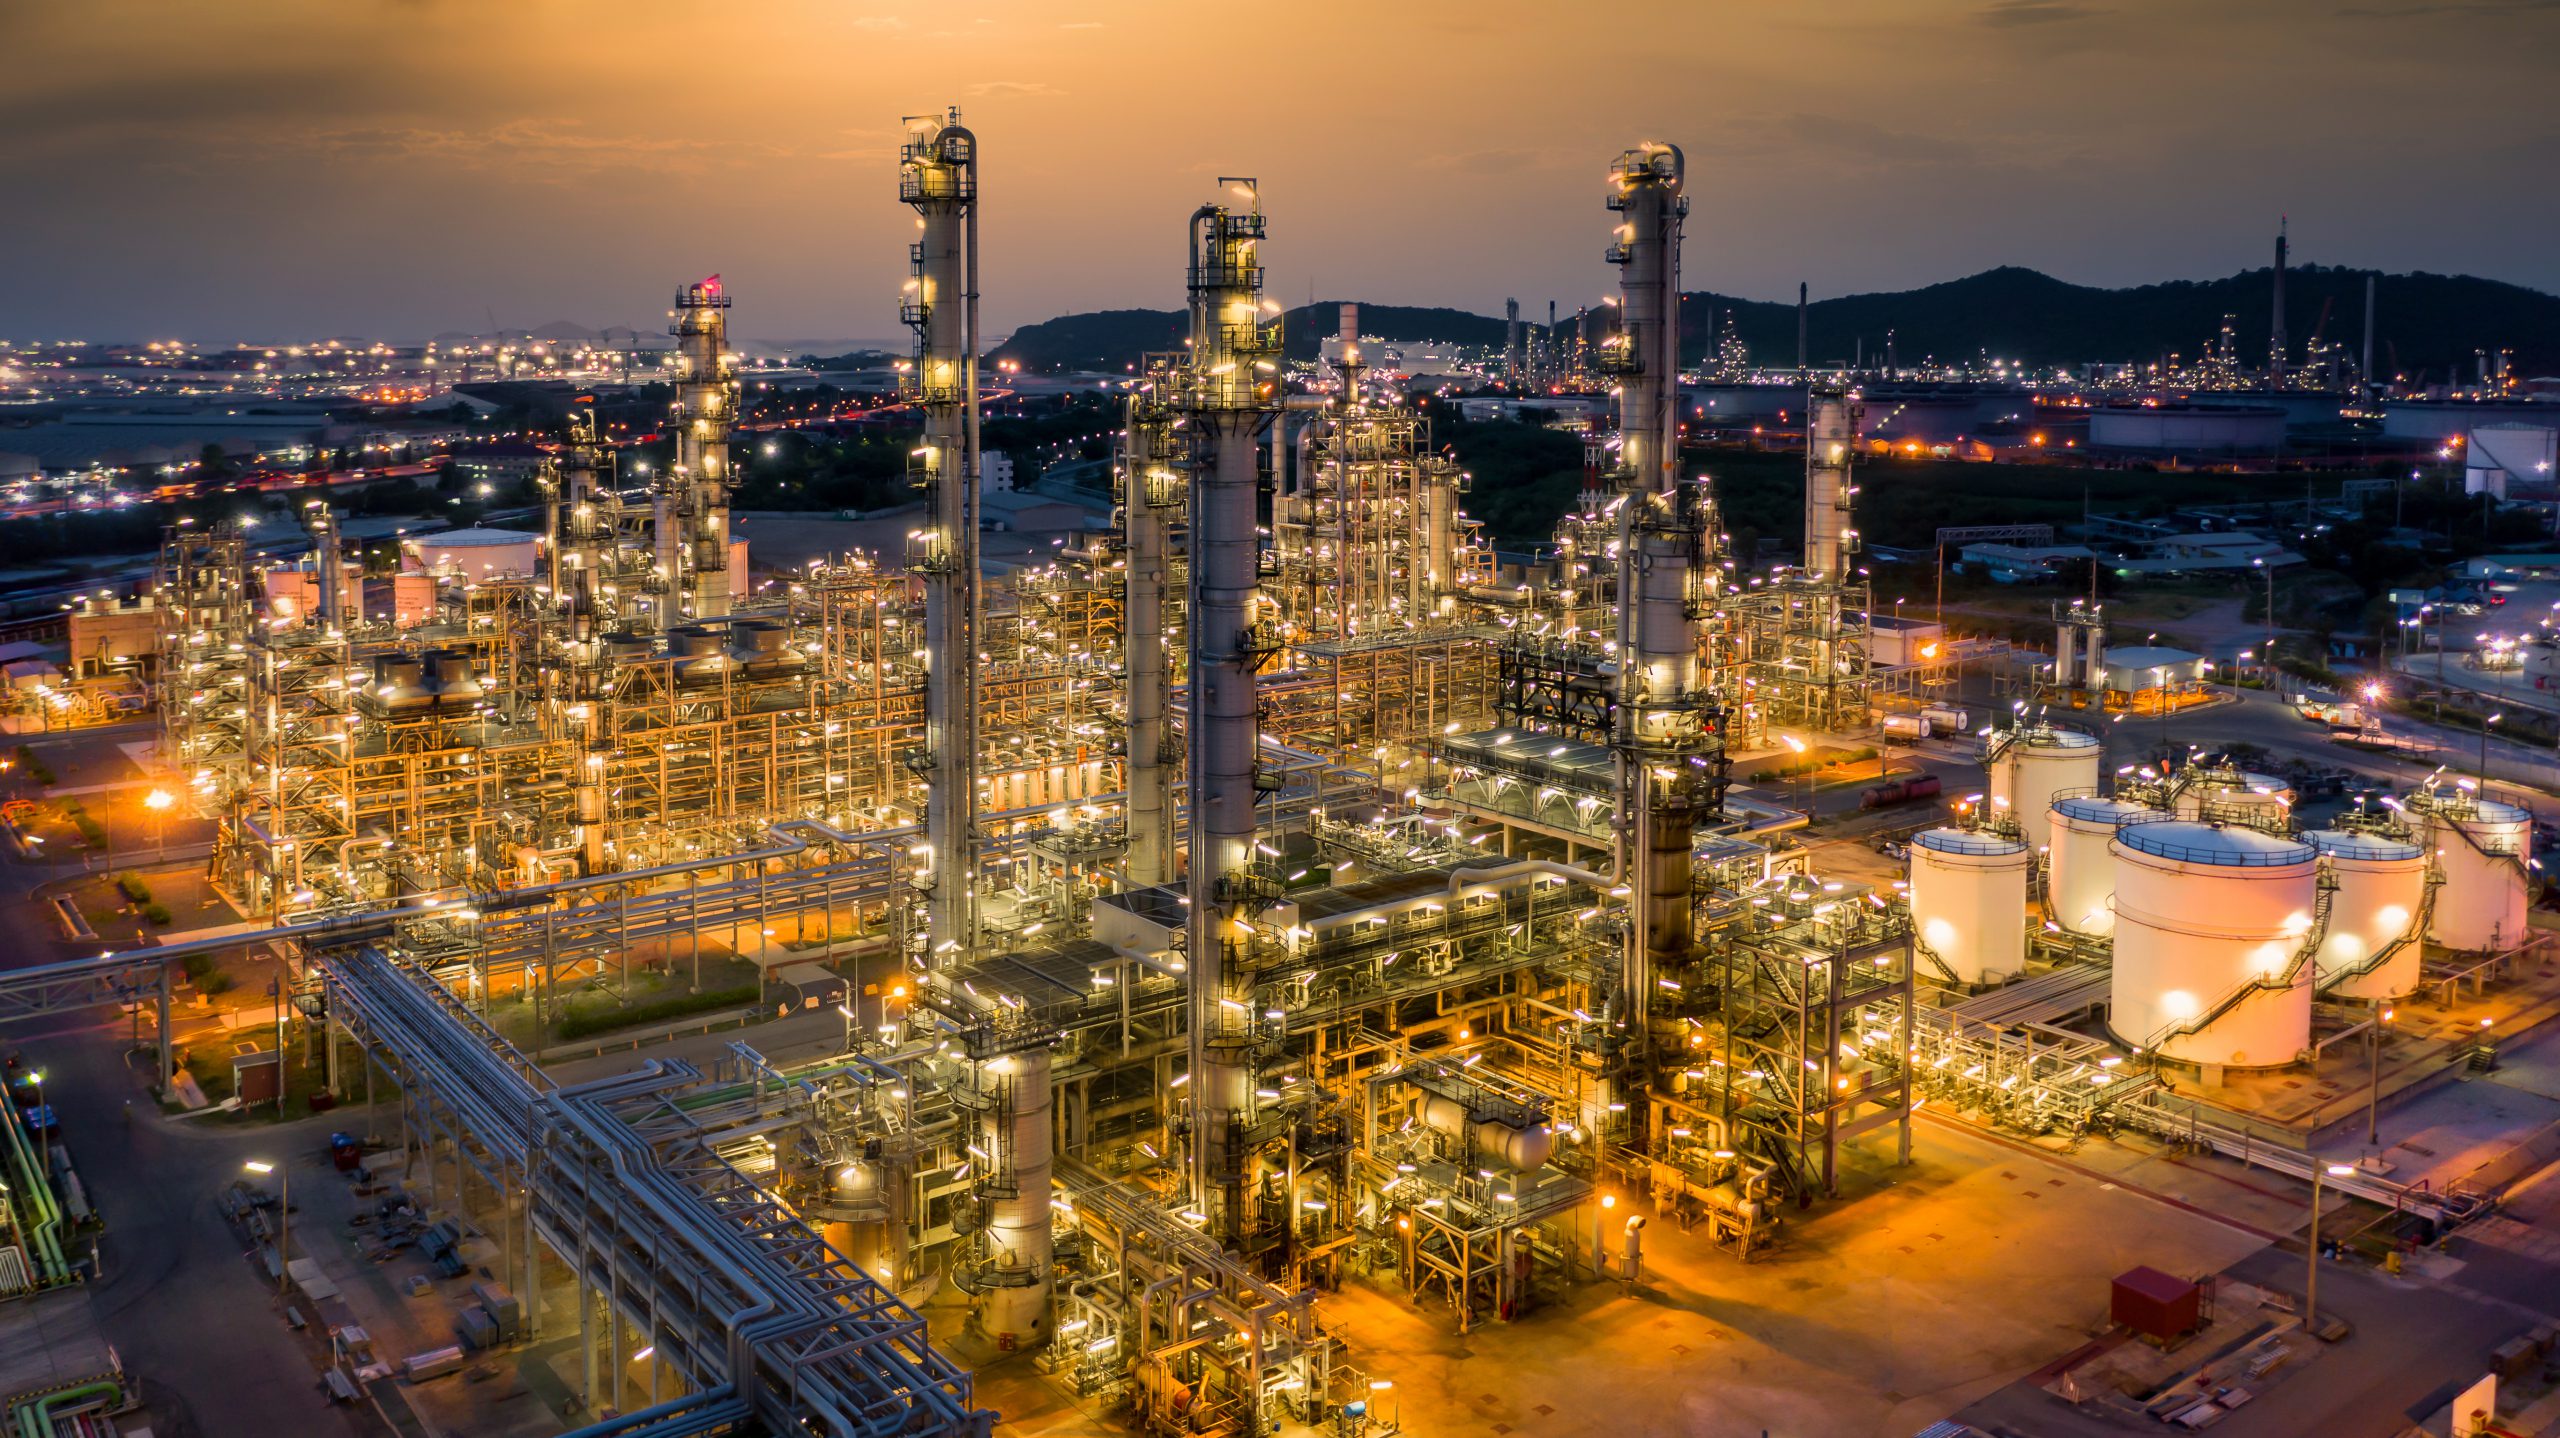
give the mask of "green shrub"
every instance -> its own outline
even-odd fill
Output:
[[[128,901],[138,905],[149,904],[152,899],[152,892],[146,882],[137,875],[128,873],[117,877],[116,884]]]
[[[200,982],[215,970],[215,962],[210,955],[198,953],[187,955],[182,961],[182,969],[188,980]]]
[[[14,756],[19,769],[40,786],[49,786],[57,781],[53,771],[24,744],[16,748]]]
[[[143,904],[141,912],[146,921],[154,926],[165,927],[173,922],[173,912],[164,904],[156,902]]]
[[[197,980],[199,990],[206,995],[218,995],[236,987],[237,980],[227,972],[215,971]]]
[[[763,997],[760,985],[744,985],[694,994],[673,995],[625,1008],[615,1007],[581,1010],[573,1008],[558,1026],[561,1039],[573,1039],[616,1029],[668,1021],[718,1009],[743,1007],[757,1002]]]
[[[72,820],[84,843],[91,848],[103,848],[106,842],[106,830],[101,823],[84,812],[74,815]]]

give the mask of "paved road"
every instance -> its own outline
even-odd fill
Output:
[[[2330,1265],[2321,1272],[2321,1312],[2348,1320],[2354,1332],[2216,1426],[2216,1438],[2392,1438],[2446,1403],[2459,1388],[2483,1372],[2492,1349],[2543,1321],[2534,1313],[2453,1287],[2413,1277],[2396,1279],[2362,1266]],[[1956,1416],[1992,1434],[2025,1438],[2114,1438],[2133,1429],[2072,1406],[2023,1380],[1984,1399]],[[2299,1248],[2263,1250],[2226,1271],[2255,1285],[2299,1295],[2305,1273]]]
[[[85,1032],[60,1032],[22,1045],[29,1062],[42,1068],[84,1184],[105,1218],[104,1277],[86,1290],[95,1323],[143,1383],[154,1432],[164,1438],[271,1438],[278,1434],[362,1434],[378,1431],[368,1415],[334,1407],[321,1395],[310,1349],[286,1328],[262,1279],[216,1205],[214,1193],[252,1157],[278,1158],[289,1145],[322,1145],[329,1127],[325,1117],[246,1133],[163,1119],[143,1089],[143,1075],[124,1065],[118,1025]],[[129,1128],[121,1112],[128,1098],[137,1110]]]

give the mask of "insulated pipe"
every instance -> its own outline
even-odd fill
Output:
[[[1213,203],[1196,210],[1189,224],[1190,361],[1185,386],[1191,433],[1190,504],[1188,790],[1189,811],[1188,1034],[1193,1109],[1189,1178],[1211,1240],[1229,1246],[1240,1241],[1246,1211],[1244,1157],[1236,1131],[1251,1120],[1250,1033],[1242,994],[1249,980],[1235,962],[1246,953],[1244,924],[1255,878],[1251,863],[1256,828],[1258,708],[1259,439],[1276,395],[1277,334],[1262,324],[1261,268],[1256,252],[1265,230],[1253,180],[1223,180],[1250,199],[1241,211]]]
[[[925,424],[919,452],[930,514],[914,559],[925,580],[927,828],[930,871],[924,964],[944,971],[967,958],[975,940],[975,894],[979,868],[974,818],[979,760],[979,721],[975,674],[978,654],[977,415],[974,272],[978,216],[976,143],[952,111],[948,116],[911,118],[901,155],[900,198],[918,212],[921,230],[913,249],[914,271],[901,315],[917,334],[909,393],[922,407]]]

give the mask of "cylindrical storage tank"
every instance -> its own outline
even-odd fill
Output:
[[[2057,794],[2067,790],[2096,791],[2103,749],[2097,736],[2073,730],[2036,726],[2015,730],[1988,766],[1988,795],[1995,812],[2004,810],[2024,825],[2032,825],[2048,811]]]
[[[1500,1162],[1521,1173],[1530,1173],[1542,1166],[1552,1152],[1552,1131],[1544,1124],[1517,1126],[1493,1119],[1471,1120],[1466,1105],[1444,1096],[1432,1095],[1425,1097],[1421,1112],[1425,1124],[1453,1137],[1470,1139],[1478,1162]]]
[[[2118,830],[2125,824],[2166,820],[2164,812],[2128,800],[2082,795],[2059,799],[2051,806],[2047,894],[2050,916],[2063,930],[2102,937],[2114,929],[2115,860],[2110,847]]]
[[[2026,905],[2032,855],[2025,841],[1991,833],[1943,827],[1921,831],[1910,843],[1909,896],[1915,933],[1961,982],[1971,984],[2014,974],[2023,967],[2026,939]]]
[[[2118,1040],[2180,1062],[2246,1068],[2290,1064],[2309,1047],[2314,988],[2308,963],[2281,987],[2257,986],[2286,974],[2314,920],[2317,856],[2311,845],[2250,828],[2172,820],[2121,827],[2111,845],[2117,860],[2110,1025]],[[2230,1003],[2199,1032],[2172,1034],[2173,1030],[2210,1016]]]
[[[2179,819],[2206,818],[2205,808],[2210,803],[2217,818],[2263,817],[2257,811],[2283,812],[2295,801],[2294,790],[2281,777],[2250,771],[2233,771],[2237,777],[2209,776],[2181,788],[2174,805]]]
[[[2531,818],[2529,811],[2493,799],[2456,800],[2428,813],[2427,843],[2445,880],[2432,908],[2428,937],[2450,949],[2491,952],[2515,946],[2527,936],[2527,864],[2530,858]]]
[[[2077,628],[2069,624],[2061,624],[2057,626],[2054,670],[2054,681],[2058,686],[2069,687],[2077,685],[2080,679],[2079,661],[2076,646]]]
[[[2321,990],[2336,997],[2359,999],[2394,999],[2412,991],[2419,982],[2421,947],[2412,934],[2426,889],[2425,849],[2416,842],[2384,835],[2338,830],[2316,830],[2301,836],[2329,860],[2336,882],[2325,937],[2315,957]],[[2390,956],[2375,965],[2372,957],[2389,949]]]

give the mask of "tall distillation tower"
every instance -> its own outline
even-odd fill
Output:
[[[677,342],[671,365],[676,394],[669,418],[674,442],[674,463],[653,488],[657,558],[666,597],[659,619],[662,627],[690,618],[717,618],[730,613],[729,510],[730,459],[727,441],[736,415],[740,390],[726,342],[726,315],[732,301],[716,275],[678,291],[670,329]]]
[[[1618,1018],[1642,1048],[1656,978],[1686,965],[1693,946],[1691,878],[1694,822],[1714,792],[1712,704],[1701,683],[1697,619],[1713,608],[1720,576],[1711,562],[1715,515],[1703,485],[1682,485],[1678,473],[1679,257],[1686,206],[1683,153],[1674,146],[1650,142],[1621,154],[1613,168],[1608,206],[1622,217],[1606,256],[1622,270],[1622,332],[1602,358],[1619,383],[1621,446],[1617,471],[1617,709],[1613,737],[1617,774],[1618,873],[1631,893]]]
[[[1270,885],[1254,864],[1259,743],[1256,672],[1274,647],[1258,621],[1260,440],[1277,403],[1278,326],[1264,323],[1258,248],[1266,230],[1254,180],[1221,178],[1244,202],[1204,204],[1190,219],[1188,278],[1191,354],[1184,387],[1190,442],[1188,793],[1189,843],[1187,958],[1190,974],[1188,1034],[1193,1116],[1190,1152],[1192,1188],[1214,1239],[1230,1245],[1240,1237],[1245,1206],[1242,1129],[1251,1122],[1249,932],[1244,922]]]
[[[977,163],[974,134],[959,125],[956,109],[945,116],[910,117],[901,154],[900,199],[917,210],[919,232],[900,316],[917,337],[904,392],[923,410],[925,426],[915,458],[918,480],[928,497],[927,525],[910,536],[910,567],[925,580],[926,741],[915,761],[927,777],[926,826],[930,880],[924,941],[926,966],[942,970],[959,961],[973,942],[978,851],[974,828],[979,734],[976,674],[979,653],[978,470]]]
[[[1122,581],[1128,848],[1126,860],[1129,882],[1139,887],[1169,883],[1175,876],[1173,765],[1179,755],[1167,719],[1170,685],[1168,622],[1172,522],[1181,505],[1189,435],[1177,407],[1182,376],[1173,357],[1149,363],[1146,377],[1127,399],[1119,469],[1124,540]]]

